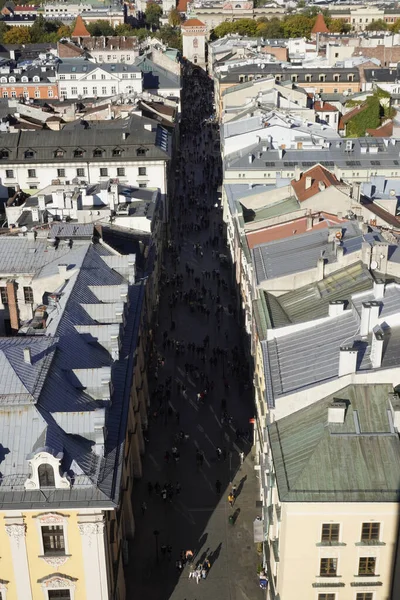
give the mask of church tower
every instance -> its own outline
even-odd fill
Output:
[[[194,64],[197,65],[205,70],[206,68],[205,45],[206,25],[196,18],[192,18],[183,23],[181,26],[183,42],[183,56],[188,60]]]

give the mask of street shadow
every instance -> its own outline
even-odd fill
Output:
[[[240,514],[241,510],[240,508],[237,508],[233,514],[232,516],[233,520],[234,525],[235,524]]]
[[[211,569],[218,559],[219,558],[222,547],[222,542],[220,542],[215,551],[212,552],[208,554],[208,558],[211,564]]]
[[[243,489],[245,483],[247,479],[247,475],[243,476],[240,481],[236,491],[235,497],[236,501],[237,499],[240,495]]]

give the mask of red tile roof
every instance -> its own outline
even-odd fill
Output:
[[[78,15],[76,21],[75,27],[73,33],[72,31],[71,37],[91,37],[89,32],[88,31],[82,18],[81,15]]]
[[[302,174],[299,180],[292,180],[291,184],[297,198],[300,202],[305,201],[321,191],[320,186],[321,182],[326,188],[333,186],[337,186],[341,184],[335,175],[320,165],[317,165]],[[307,189],[306,187],[306,183],[309,176],[311,179],[311,183]]]
[[[367,129],[366,132],[369,135],[373,137],[389,137],[393,135],[393,121],[390,121],[375,129]]]
[[[187,9],[188,0],[179,0],[177,7],[178,12],[182,13],[186,13]]]
[[[311,31],[311,33],[315,34],[318,33],[329,33],[329,29],[327,27],[323,16],[320,12],[317,16],[315,23]]]
[[[314,104],[314,111],[331,112],[338,112],[338,108],[327,102],[316,101]]]
[[[375,215],[382,219],[382,220],[391,225],[398,230],[400,230],[400,221],[399,217],[393,215],[383,208],[372,201],[363,197],[361,200],[361,204]]]
[[[180,26],[184,28],[189,27],[205,27],[205,24],[198,19],[197,18],[193,18],[186,21]]]

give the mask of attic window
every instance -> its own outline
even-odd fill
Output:
[[[50,464],[45,463],[38,466],[38,472],[39,482],[40,488],[47,487],[55,487],[55,483],[54,470]]]
[[[9,158],[9,151],[4,149],[0,151],[0,158]]]
[[[102,157],[104,155],[104,151],[102,149],[98,148],[96,148],[93,153],[93,156],[96,157]]]
[[[119,148],[115,148],[114,150],[113,148],[112,155],[115,156],[121,156],[122,154],[122,150]]]
[[[73,156],[76,157],[83,157],[83,150],[81,149],[77,149],[75,150],[74,151]]]
[[[27,159],[34,158],[34,156],[35,154],[33,150],[26,150],[24,154],[24,157]]]
[[[136,152],[137,156],[146,156],[147,150],[146,148],[138,148]]]
[[[57,149],[54,153],[55,158],[59,158],[64,157],[64,150],[60,149]]]

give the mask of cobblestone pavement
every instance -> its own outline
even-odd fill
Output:
[[[249,430],[249,419],[253,414],[251,394],[232,368],[232,348],[241,346],[242,333],[236,315],[230,314],[226,307],[236,303],[232,293],[230,267],[221,266],[215,254],[227,252],[219,227],[222,222],[221,211],[211,207],[216,200],[218,159],[209,158],[218,133],[214,130],[212,139],[208,137],[211,125],[200,126],[201,119],[211,112],[212,92],[202,98],[200,92],[210,88],[210,80],[188,76],[184,81],[182,158],[180,184],[172,203],[176,202],[172,215],[171,239],[181,246],[180,253],[167,253],[165,263],[167,280],[177,273],[183,275],[183,294],[195,286],[194,278],[199,277],[206,290],[203,303],[210,311],[210,316],[178,299],[175,306],[170,308],[171,295],[180,290],[176,285],[166,284],[161,287],[160,309],[156,339],[159,356],[164,359],[154,375],[149,377],[151,390],[172,378],[171,394],[160,401],[153,400],[151,413],[158,412],[158,417],[151,420],[146,454],[143,458],[143,479],[135,483],[133,494],[136,532],[129,549],[129,566],[127,570],[128,600],[256,600],[265,596],[259,588],[256,569],[259,561],[253,539],[253,521],[256,517],[257,483],[252,458],[250,441],[236,435],[238,429]],[[206,579],[198,583],[189,576],[189,564],[180,573],[175,565],[181,550],[194,549],[196,564],[207,556],[212,564]],[[153,484],[180,483],[181,491],[165,502],[156,492],[148,493],[148,481]],[[209,226],[198,231],[191,231],[191,223],[201,224],[201,215],[193,201],[194,194],[209,207]],[[174,436],[182,430],[190,437],[179,445],[180,459],[177,463],[171,458],[168,464],[163,456],[174,447]],[[201,345],[208,334],[210,340],[204,358],[188,350],[187,343]],[[185,343],[185,351],[181,354],[163,344],[165,330],[169,338]],[[206,387],[206,377],[215,384],[203,404],[197,402],[196,395]],[[200,272],[218,269],[227,286],[217,285],[217,278],[203,278]],[[209,361],[213,348],[226,349],[226,357],[213,366]],[[237,486],[237,499],[232,510],[226,500],[233,483]],[[215,314],[218,294],[224,308],[219,327]],[[226,398],[226,409],[231,421],[222,422],[221,398]],[[208,239],[217,233],[219,240],[219,247],[205,246]],[[203,466],[197,465],[196,448],[205,453]],[[192,373],[186,373],[185,363],[193,364],[197,369]],[[215,485],[218,478],[222,484],[221,494],[217,494]],[[203,256],[195,251],[194,244],[202,244]],[[187,277],[187,264],[194,272],[193,277]],[[171,553],[161,551],[164,545],[172,548]],[[229,515],[235,515],[235,525],[229,523]],[[221,458],[217,458],[217,447],[223,450]],[[244,465],[240,459],[240,451],[245,453]],[[179,385],[187,387],[183,395]],[[205,193],[198,192],[205,183]],[[143,501],[148,509],[142,511]],[[173,320],[176,328],[170,329]]]

